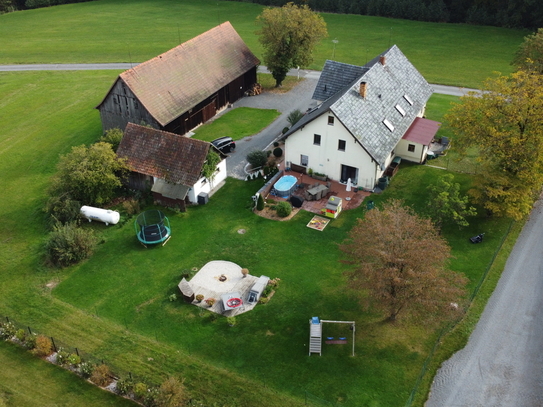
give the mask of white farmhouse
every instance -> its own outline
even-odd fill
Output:
[[[433,91],[430,85],[397,47],[394,46],[362,67],[327,60],[312,98],[322,103],[310,111],[285,134],[285,158],[292,168],[306,172],[310,170],[327,175],[331,179],[346,182],[350,178],[353,184],[372,189],[397,155],[406,160],[422,163],[426,158],[426,153],[440,123],[423,118],[426,104]]]

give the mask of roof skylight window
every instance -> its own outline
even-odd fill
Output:
[[[412,106],[413,104],[413,102],[411,98],[406,94],[403,95],[405,96],[403,96],[406,101]]]
[[[384,118],[383,123],[391,132],[394,131],[394,127],[392,123],[387,119],[385,119]]]
[[[403,109],[398,103],[395,107],[397,111],[401,114],[402,117],[406,115],[406,113],[404,109]]]

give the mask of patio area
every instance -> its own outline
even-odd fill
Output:
[[[204,265],[188,283],[195,295],[202,294],[204,299],[213,298],[217,301],[210,307],[203,301],[201,302],[193,301],[192,304],[215,313],[227,316],[234,316],[252,310],[256,305],[256,303],[248,304],[247,300],[249,292],[252,287],[259,278],[249,274],[244,278],[241,272],[241,267],[233,262],[217,260],[218,261],[211,261]],[[243,304],[238,308],[224,312],[221,306],[220,301],[221,295],[230,293],[239,293],[242,300]]]

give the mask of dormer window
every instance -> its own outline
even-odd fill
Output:
[[[383,123],[391,132],[394,131],[394,127],[392,123],[387,119],[385,119],[384,118]]]
[[[406,113],[404,109],[403,109],[398,103],[395,107],[396,110],[400,113],[402,117],[406,115]]]
[[[407,94],[404,94],[403,98],[412,106],[413,105],[413,101],[412,100]]]

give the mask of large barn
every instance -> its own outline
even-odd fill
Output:
[[[124,129],[128,123],[145,124],[157,129],[183,135],[213,117],[219,111],[242,97],[246,91],[257,81],[257,67],[260,62],[243,41],[230,23],[226,22],[156,57],[120,74],[103,100],[96,108],[99,110],[104,131],[114,128]]]

